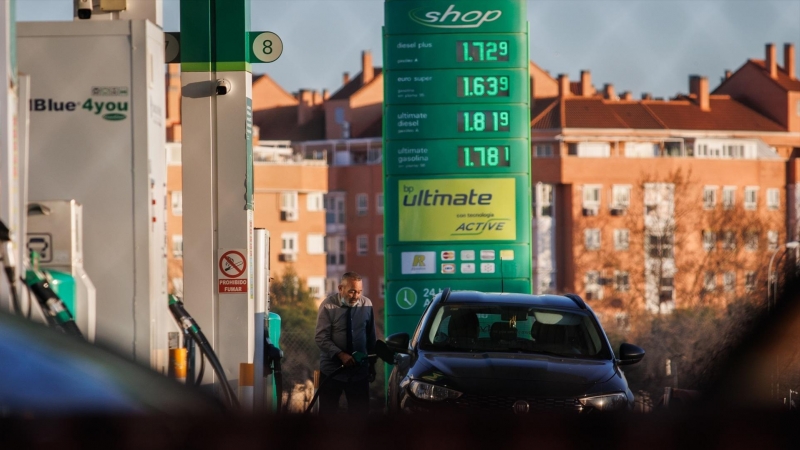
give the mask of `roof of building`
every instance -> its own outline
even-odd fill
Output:
[[[749,59],[742,68],[749,65],[759,70],[766,78],[771,79],[780,87],[787,91],[800,91],[800,79],[792,79],[782,68],[778,67],[776,78],[771,78],[769,74],[769,70],[764,60]],[[730,79],[725,79],[717,89],[718,90]]]
[[[259,126],[259,135],[261,140],[288,140],[295,141],[320,140],[325,138],[325,117],[322,105],[312,106],[311,118],[305,124],[298,124],[298,106],[286,106],[254,111],[253,116],[254,125]]]
[[[383,114],[381,113],[379,117],[375,120],[360,133],[356,136],[352,137],[356,138],[382,137],[382,126]]]
[[[362,78],[363,80],[363,72],[361,72],[353,78],[341,88],[331,96],[329,100],[335,100],[346,99],[350,97],[363,87]],[[374,67],[374,70],[373,81],[382,73],[382,67]]]
[[[574,97],[541,99],[537,100],[531,114],[531,128],[537,129],[580,128],[653,129],[708,130],[778,132],[787,130],[777,123],[727,96],[719,95],[710,95],[710,110],[704,112],[695,101],[693,96],[683,96],[668,101],[652,100],[631,101],[617,100],[608,100],[601,97]]]

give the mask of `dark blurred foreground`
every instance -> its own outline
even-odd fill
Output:
[[[584,448],[588,444],[606,448],[699,448],[722,449],[800,448],[800,414],[782,401],[785,392],[799,386],[780,385],[781,380],[800,373],[800,286],[796,277],[790,277],[776,306],[760,315],[734,346],[719,351],[712,357],[704,380],[696,386],[701,395],[691,401],[655,409],[653,413],[590,414],[582,416],[535,415],[527,416],[390,416],[377,414],[366,419],[343,416],[323,418],[317,416],[281,415],[250,416],[220,412],[218,402],[194,395],[170,380],[154,379],[152,387],[144,386],[144,375],[136,375],[136,384],[148,398],[139,398],[133,411],[145,412],[71,415],[55,411],[45,415],[37,407],[32,414],[12,414],[0,411],[0,449],[43,448],[63,450],[85,448],[142,449],[246,449],[250,448],[349,449],[441,449]],[[103,364],[125,370],[128,377],[134,376],[134,369],[115,359],[108,359]],[[0,354],[0,380],[10,372]],[[126,401],[134,402],[136,390],[125,387]],[[10,386],[0,384],[0,399],[9,395]],[[36,346],[53,346],[56,341],[50,337]]]
[[[589,443],[605,448],[630,449],[655,448],[758,449],[798,448],[800,434],[800,414],[719,408],[714,411],[693,411],[584,417],[406,417],[374,416],[367,420],[341,417],[325,420],[319,417],[281,416],[208,418],[140,417],[80,417],[67,419],[9,420],[0,423],[0,447],[11,449],[24,448],[61,450],[91,448],[136,449],[250,449],[273,448],[322,449],[481,449],[584,448]]]

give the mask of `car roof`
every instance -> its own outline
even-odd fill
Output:
[[[450,295],[446,298],[445,303],[456,303],[479,304],[483,303],[492,304],[505,304],[509,303],[536,306],[555,307],[573,309],[582,309],[575,300],[565,296],[557,295],[537,295],[514,293],[488,293],[476,291],[451,291]]]

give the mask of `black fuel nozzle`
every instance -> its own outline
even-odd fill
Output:
[[[264,355],[264,375],[270,375],[274,372],[279,373],[281,372],[281,361],[284,357],[284,352],[273,344],[269,338],[265,338]]]
[[[38,270],[27,270],[25,281],[29,288],[40,305],[46,319],[50,324],[62,329],[64,332],[83,338],[82,334],[69,310],[57,294],[52,289],[49,280],[45,274]]]

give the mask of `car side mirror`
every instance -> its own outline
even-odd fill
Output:
[[[642,360],[645,355],[645,350],[637,346],[631,344],[625,343],[621,343],[619,350],[619,355],[618,364],[623,365],[629,365],[637,363]]]
[[[395,333],[387,337],[385,342],[388,348],[393,351],[398,353],[407,354],[408,352],[408,346],[410,338],[408,333],[401,332],[403,333]]]

